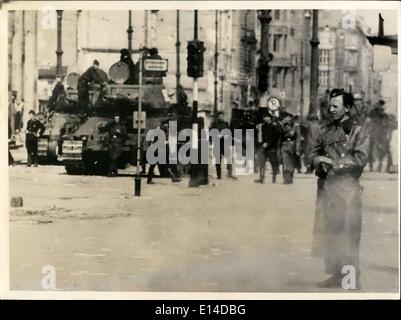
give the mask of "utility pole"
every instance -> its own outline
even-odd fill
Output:
[[[196,155],[197,163],[192,163],[191,161],[189,186],[190,187],[199,187],[199,185],[208,183],[208,164],[201,164],[201,158],[199,143],[201,140],[200,134],[201,132],[200,127],[202,123],[198,120],[198,78],[203,77],[204,47],[203,42],[198,40],[198,11],[194,10],[194,40],[188,42],[187,50],[188,48],[188,65],[187,72],[188,76],[193,78],[193,101],[192,124],[192,146],[191,153]],[[191,158],[192,161],[196,159]]]
[[[318,20],[319,10],[313,10],[312,35],[312,39],[310,40],[311,50],[311,60],[310,83],[310,106],[308,116],[308,120],[318,120],[318,89],[319,55],[319,51],[318,47],[319,43],[318,34]]]
[[[129,54],[131,57],[132,51],[132,36],[133,32],[132,23],[132,10],[129,10],[128,19],[128,27],[127,31],[128,37],[128,48]]]
[[[141,194],[141,175],[140,171],[141,165],[141,134],[142,112],[142,85],[143,61],[143,51],[141,47],[139,54],[139,78],[138,101],[138,120],[137,143],[137,147],[136,166],[135,189],[135,196],[140,196]]]
[[[56,10],[57,14],[57,47],[56,51],[57,59],[56,70],[56,74],[61,74],[62,70],[62,57],[63,53],[62,46],[62,20],[63,10]]]
[[[198,125],[197,121],[198,103],[198,80],[195,75],[193,78],[193,99],[192,122],[192,150],[196,155],[199,150],[198,145]],[[191,162],[190,173],[189,187],[199,187],[199,164],[192,164]],[[196,9],[194,12],[194,41],[198,41],[198,12]],[[198,160],[200,158],[197,156]]]
[[[180,75],[181,77],[180,70],[180,10],[177,10],[176,13],[176,58],[176,91],[177,91],[180,84]]]
[[[259,103],[259,107],[267,107],[268,82],[269,72],[268,62],[274,58],[272,54],[268,52],[269,25],[272,18],[270,17],[271,10],[258,10],[257,14],[261,24],[261,32],[260,51],[260,55],[258,69],[258,77]]]
[[[301,41],[300,60],[300,116],[302,122],[304,119],[304,43],[305,42]]]
[[[214,115],[216,116],[218,108],[218,10],[216,10],[215,13],[215,44],[214,63]]]

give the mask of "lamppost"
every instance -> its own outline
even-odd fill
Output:
[[[312,28],[312,39],[310,40],[311,50],[310,87],[310,106],[308,116],[308,120],[318,120],[318,89],[319,55],[319,51],[318,47],[319,43],[318,34],[318,20],[319,10],[313,10],[312,17],[313,15]]]
[[[63,10],[56,10],[57,14],[57,46],[56,53],[57,57],[56,72],[57,74],[61,74],[62,70],[62,56],[63,52],[62,47],[62,20]]]
[[[215,13],[215,44],[214,63],[214,115],[216,116],[218,108],[218,10],[216,10]]]
[[[127,31],[128,37],[128,48],[129,54],[131,57],[132,51],[132,36],[133,32],[132,21],[132,10],[129,10],[128,21],[128,27]]]
[[[176,12],[176,45],[175,43],[176,49],[176,91],[177,91],[180,84],[180,39],[180,12],[178,9]]]
[[[259,107],[267,107],[268,78],[269,74],[268,62],[273,58],[273,55],[268,52],[269,25],[272,18],[270,17],[271,10],[257,10],[257,14],[259,21],[260,19],[261,27],[260,54],[258,69],[258,76],[259,102]]]

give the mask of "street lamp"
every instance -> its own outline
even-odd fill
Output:
[[[318,99],[317,95],[318,87],[319,65],[319,51],[318,47],[319,43],[318,34],[318,20],[319,10],[313,10],[312,33],[312,37],[310,41],[311,49],[311,63],[310,74],[311,72],[310,81],[310,106],[308,116],[308,120],[312,121],[314,120],[318,120]]]
[[[259,101],[259,107],[267,107],[267,101],[268,79],[268,69],[268,62],[273,58],[272,54],[269,54],[268,49],[269,28],[269,24],[272,18],[270,17],[271,10],[257,10],[257,15],[259,20],[261,24],[261,29],[260,52],[260,56],[258,66],[258,79]]]
[[[132,24],[132,10],[129,10],[129,14],[128,19],[129,17],[127,33],[128,35],[128,48],[129,54],[131,57],[132,51],[132,35],[133,31]]]
[[[57,57],[56,72],[57,74],[61,74],[62,70],[62,56],[63,52],[62,47],[62,20],[63,10],[56,10],[57,14],[57,48],[56,53]]]

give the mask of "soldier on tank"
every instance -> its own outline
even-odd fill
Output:
[[[272,182],[276,184],[276,177],[279,170],[279,164],[277,154],[279,148],[281,135],[281,128],[279,123],[268,111],[263,118],[264,122],[261,129],[262,133],[262,142],[260,155],[259,174],[259,179],[254,182],[260,183],[264,183],[265,177],[265,168],[266,160],[268,159],[271,165],[272,169]]]
[[[26,142],[25,140],[27,151],[28,157],[27,166],[31,167],[32,163],[37,168],[38,154],[37,156],[38,142],[38,138],[43,135],[45,130],[45,126],[37,119],[35,111],[31,110],[30,109],[29,114],[30,118],[27,123],[26,130]]]
[[[97,71],[99,68],[99,62],[96,60],[94,60],[92,66],[90,67],[79,77],[77,86],[78,92],[78,102],[79,110],[81,114],[86,114],[89,110],[90,101],[89,98],[89,87],[91,83],[104,84],[104,82],[98,74]]]
[[[113,177],[118,175],[117,167],[117,163],[118,157],[122,154],[123,145],[127,138],[126,126],[121,122],[119,114],[115,114],[113,122],[107,125],[105,129],[108,133],[108,143],[107,150],[109,157],[109,166],[108,175]]]
[[[138,82],[138,78],[137,76],[138,72],[136,69],[136,67],[129,53],[128,49],[124,49],[126,48],[120,50],[120,62],[122,62],[128,65],[129,69],[129,75],[128,79],[123,83],[126,84],[137,84]]]
[[[57,75],[56,80],[56,84],[52,91],[52,93],[51,97],[50,97],[47,105],[49,114],[54,111],[59,100],[62,99],[63,95],[65,95],[65,89],[63,83],[62,84],[63,76],[61,75]]]

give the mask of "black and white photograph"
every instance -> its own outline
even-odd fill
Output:
[[[398,39],[401,6],[397,1],[312,2],[142,1],[4,1],[1,5],[1,101],[2,149],[8,132],[8,157],[2,156],[2,197],[5,269],[3,275],[9,286],[0,296],[29,297],[28,292],[44,293],[49,298],[69,293],[94,292],[106,299],[108,293],[163,294],[165,299],[179,292],[181,297],[207,297],[266,298],[291,296],[312,299],[334,296],[341,299],[399,298],[399,107],[400,103]]]

